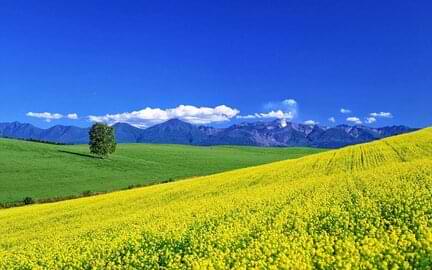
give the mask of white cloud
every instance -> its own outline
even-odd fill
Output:
[[[376,122],[378,120],[374,117],[367,117],[365,121],[367,124],[372,124]]]
[[[255,119],[260,117],[256,114],[251,114],[249,115],[239,115],[235,118],[240,119]]]
[[[228,121],[239,114],[239,110],[222,105],[213,108],[207,107],[197,107],[189,105],[181,105],[175,108],[165,109],[147,107],[147,108],[137,111],[114,114],[109,114],[101,116],[95,116],[93,115],[89,116],[89,120],[93,122],[104,122],[110,124],[121,122],[130,124],[139,127],[146,127],[176,118],[194,124],[208,124],[216,122],[221,122]]]
[[[43,113],[28,112],[26,115],[26,116],[31,117],[42,119],[43,119],[48,122],[50,122],[54,120],[57,120],[65,118],[72,120],[76,120],[78,119],[78,115],[75,113],[70,113],[65,116],[62,114],[58,113],[42,112]]]
[[[57,120],[63,118],[63,115],[58,113],[52,113],[46,112],[38,113],[32,112],[28,112],[26,115],[29,117],[31,117],[43,119],[48,122],[50,122],[53,120]]]
[[[340,111],[342,114],[350,114],[352,111],[348,109],[344,108],[341,108]]]
[[[393,118],[393,117],[392,113],[388,112],[382,112],[376,113],[376,112],[374,113],[370,113],[371,118],[372,117],[379,118]]]
[[[335,117],[331,117],[327,120],[331,123],[336,123],[336,121]]]
[[[287,99],[283,101],[282,102],[282,103],[288,106],[296,106],[298,104],[296,100],[292,99]]]
[[[303,123],[306,125],[315,125],[319,124],[319,123],[313,120],[308,120]]]
[[[357,124],[358,125],[362,124],[362,121],[357,117],[349,117],[345,120],[353,124]]]
[[[282,119],[291,120],[295,117],[294,113],[290,112],[283,112],[282,110],[278,110],[276,111],[272,111],[265,113],[257,113],[249,115],[242,116],[242,115],[237,116],[236,118],[241,119],[267,119],[271,118]]]
[[[294,118],[294,114],[290,112],[284,112],[280,110],[276,111],[272,111],[265,113],[257,113],[250,115],[240,116],[242,115],[237,116],[238,119],[264,119],[268,118],[285,119],[291,120]]]
[[[280,110],[276,111],[271,111],[267,113],[261,113],[258,115],[262,118],[269,118],[286,119],[293,119],[294,115],[293,113],[289,112],[284,112]]]
[[[292,99],[286,99],[280,102],[270,102],[265,104],[264,108],[271,111],[265,112],[257,113],[246,115],[240,115],[235,118],[242,119],[261,119],[272,118],[289,120],[290,121],[295,118],[298,114],[298,104],[296,100]]]
[[[78,118],[78,114],[74,113],[69,113],[71,114],[67,114],[66,118],[70,119],[71,120],[77,120]]]

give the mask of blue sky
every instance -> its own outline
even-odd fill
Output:
[[[4,0],[0,9],[0,122],[20,120],[44,127],[60,124],[89,125],[89,116],[108,121],[124,120],[144,127],[171,117],[178,117],[194,122],[223,125],[246,120],[267,119],[271,116],[284,117],[297,122],[314,121],[326,125],[360,122],[376,126],[399,124],[421,127],[432,124],[432,21],[430,1],[323,1],[319,0],[277,1],[40,1]],[[352,112],[341,113],[342,108]],[[329,121],[332,116],[336,122]]]

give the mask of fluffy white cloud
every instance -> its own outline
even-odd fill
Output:
[[[327,120],[331,123],[336,123],[336,121],[335,117],[331,117]]]
[[[358,117],[349,117],[345,120],[348,122],[350,122],[350,123],[359,125],[363,123],[362,122]]]
[[[315,125],[319,124],[319,123],[313,120],[308,120],[303,123],[306,125]]]
[[[290,121],[296,117],[298,113],[298,104],[296,100],[292,99],[286,99],[280,102],[271,102],[267,103],[264,107],[270,111],[267,112],[257,113],[246,115],[240,115],[236,117],[239,119],[261,119],[272,118],[289,120]]]
[[[367,124],[372,124],[376,122],[378,120],[374,117],[367,117],[365,121]]]
[[[74,113],[67,114],[66,116],[62,114],[58,113],[43,112],[39,113],[32,112],[28,112],[26,115],[26,116],[31,117],[42,119],[43,119],[48,122],[50,122],[54,120],[57,120],[65,118],[72,120],[74,120],[78,119],[78,114]]]
[[[342,114],[350,114],[352,111],[348,109],[344,108],[341,108],[340,111]]]
[[[372,117],[379,118],[393,118],[393,117],[392,113],[388,112],[377,112],[379,113],[373,112],[375,113],[370,113],[371,118]]]
[[[280,110],[276,111],[272,111],[265,113],[257,113],[250,115],[240,116],[242,115],[237,116],[238,119],[264,119],[269,118],[284,119],[291,120],[294,118],[294,114],[291,112],[284,112]]]
[[[63,118],[63,115],[58,113],[52,113],[46,112],[38,113],[32,112],[28,112],[26,115],[29,117],[31,117],[43,119],[48,122],[50,122],[53,120],[57,120]]]
[[[276,111],[271,111],[267,113],[257,113],[254,115],[258,118],[275,118],[279,119],[288,118],[292,118],[292,116],[290,113],[286,113],[280,110]]]
[[[235,118],[240,119],[254,119],[259,118],[259,115],[257,114],[252,114],[248,115],[239,115]]]
[[[66,118],[70,119],[71,120],[77,120],[78,118],[78,114],[74,113],[69,113],[71,114],[67,114]]]
[[[114,114],[109,114],[101,116],[95,116],[93,115],[89,116],[89,120],[93,122],[102,122],[110,124],[121,122],[130,124],[139,127],[146,127],[172,119],[177,118],[193,124],[208,124],[216,122],[222,122],[227,121],[239,114],[239,110],[222,105],[213,108],[207,107],[197,107],[189,105],[181,105],[175,108],[165,109],[147,107],[147,108],[137,111]]]
[[[281,102],[284,103],[282,104],[289,106],[296,106],[298,104],[296,100],[292,99],[287,99]]]

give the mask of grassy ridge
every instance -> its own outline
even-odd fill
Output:
[[[123,189],[133,185],[144,185],[171,179],[176,179],[204,175],[286,159],[295,158],[322,151],[317,149],[299,148],[267,148],[245,147],[199,147],[175,145],[159,145],[125,144],[119,145],[117,152],[105,161],[88,156],[88,147],[84,145],[76,146],[60,146],[29,142],[4,139],[0,139],[0,203],[18,201],[28,196],[37,199],[78,195],[85,191],[99,192]]]
[[[39,267],[43,268],[98,269],[147,269],[166,268],[225,269],[229,268],[308,269],[360,268],[367,269],[429,269],[432,259],[432,128],[415,133],[293,160],[233,171],[205,177],[65,202],[4,210],[0,211],[0,267],[8,269]]]

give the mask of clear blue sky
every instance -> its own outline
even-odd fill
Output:
[[[334,116],[337,124],[346,123],[347,117],[357,117],[363,122],[372,112],[390,112],[394,118],[378,117],[376,125],[403,124],[420,127],[432,124],[432,1],[325,1],[321,0],[273,1],[106,1],[47,1],[3,0],[0,5],[0,122],[15,121],[29,122],[43,127],[60,124],[90,125],[85,117],[89,115],[99,116],[140,110],[147,107],[166,109],[184,105],[214,107],[221,104],[239,110],[241,115],[268,113],[267,102],[280,102],[289,98],[298,101],[298,113],[294,121],[313,120],[329,126],[328,118]],[[27,112],[78,113],[80,120],[61,119],[47,122],[42,119],[26,116]],[[350,109],[352,114],[340,114],[340,108]]]

